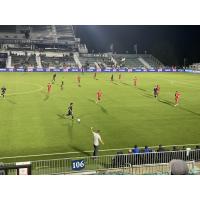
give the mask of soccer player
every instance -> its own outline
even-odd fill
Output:
[[[56,78],[56,73],[54,74],[53,75],[52,83],[54,83]]]
[[[79,74],[77,77],[78,86],[80,87],[81,85],[80,84],[81,78]]]
[[[175,105],[173,106],[177,106],[179,104],[180,96],[181,96],[180,92],[176,91],[175,94]]]
[[[48,95],[51,91],[51,88],[52,86],[49,82],[47,86],[48,90]]]
[[[138,80],[136,76],[135,76],[133,80],[134,84],[134,86],[138,86],[137,85]]]
[[[155,86],[157,87],[157,95],[159,95],[160,91],[160,86],[159,85]]]
[[[119,75],[119,80],[121,80],[121,72]]]
[[[68,108],[68,110],[66,114],[67,116],[71,116],[72,118],[73,119],[74,119],[73,112],[73,106],[72,108],[73,104],[72,102],[71,102]]]
[[[4,85],[1,89],[1,94],[4,99],[5,97],[6,87]]]
[[[97,96],[96,103],[97,103],[101,101],[102,93],[102,91],[100,90],[98,90],[97,94],[96,98]]]
[[[96,71],[93,76],[93,77],[96,81],[96,74],[97,76]]]
[[[114,81],[114,77],[112,73],[111,78],[112,83]]]
[[[62,78],[61,83],[61,87],[60,85],[61,89],[62,90],[63,90],[64,82],[64,78]]]
[[[158,95],[158,90],[156,85],[153,90],[154,96],[156,99]]]

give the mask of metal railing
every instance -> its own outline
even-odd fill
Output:
[[[94,157],[90,156],[86,157],[78,157],[62,159],[43,160],[33,161],[31,163],[31,174],[36,175],[64,174],[71,174],[78,171],[73,169],[73,161],[79,161],[84,163],[80,171],[82,172],[93,171],[121,170],[125,173],[132,174],[154,174],[158,173],[163,174],[169,173],[169,162],[174,159],[179,159],[183,160],[187,162],[196,161],[200,161],[200,150],[192,150],[188,151],[173,151],[155,152],[132,154],[126,154],[106,155]],[[16,174],[16,170],[12,170],[7,174]],[[3,165],[15,165],[15,163],[9,163]]]

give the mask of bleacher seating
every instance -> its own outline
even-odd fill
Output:
[[[132,68],[144,68],[144,66],[138,59],[138,55],[134,54],[114,54],[113,57],[117,62],[118,66]]]
[[[114,64],[111,60],[111,57],[107,55],[101,54],[86,54],[81,56],[80,55],[79,59],[82,65],[85,66],[90,67],[94,67],[95,65],[95,63],[97,63],[101,69],[108,67],[110,67],[114,66]]]
[[[30,56],[26,55],[22,55],[16,54],[11,53],[11,56],[12,60],[11,65],[15,67],[28,66],[33,66],[31,67],[37,66],[36,59],[35,55],[34,54],[28,55]]]
[[[67,56],[67,55],[60,57],[53,57],[55,56],[50,57],[45,55],[46,54],[41,54],[41,63],[43,67],[67,67],[76,66],[75,62],[72,56]]]
[[[149,64],[149,66],[150,64],[152,68],[156,68],[163,67],[163,64],[157,59],[151,55],[147,54],[147,55],[144,54],[140,56]]]

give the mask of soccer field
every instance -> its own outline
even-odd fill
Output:
[[[1,161],[9,160],[4,157],[13,157],[12,161],[15,160],[29,160],[51,158],[48,156],[29,157],[28,155],[34,155],[70,152],[78,152],[82,155],[87,155],[82,151],[93,150],[93,137],[89,130],[92,125],[96,129],[100,129],[105,145],[101,145],[101,149],[115,149],[133,147],[136,143],[139,147],[147,145],[152,146],[160,144],[164,145],[183,144],[195,144],[200,142],[200,76],[199,74],[179,73],[122,73],[122,80],[118,81],[118,73],[113,74],[115,81],[111,84],[110,79],[111,73],[97,73],[97,80],[93,80],[93,73],[88,73],[80,74],[81,78],[81,87],[78,87],[76,78],[79,73],[57,73],[56,82],[52,86],[52,90],[49,96],[47,94],[47,85],[52,79],[53,73],[0,73],[0,86],[6,85],[6,99],[0,98],[0,153]],[[70,102],[74,102],[74,116],[81,119],[80,123],[65,117],[66,110]],[[161,86],[159,101],[153,97],[153,88],[157,83]],[[174,107],[174,95],[176,90],[181,92],[180,106]],[[95,103],[97,89],[102,89],[103,95],[102,101],[98,104]],[[133,86],[133,76],[137,76],[139,80],[137,88]],[[60,87],[62,77],[64,80],[64,88],[62,91]],[[73,156],[73,154],[67,153],[61,157]],[[17,156],[28,156],[21,159]]]

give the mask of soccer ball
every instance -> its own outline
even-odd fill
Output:
[[[77,122],[81,123],[80,122],[80,119],[78,117]]]

